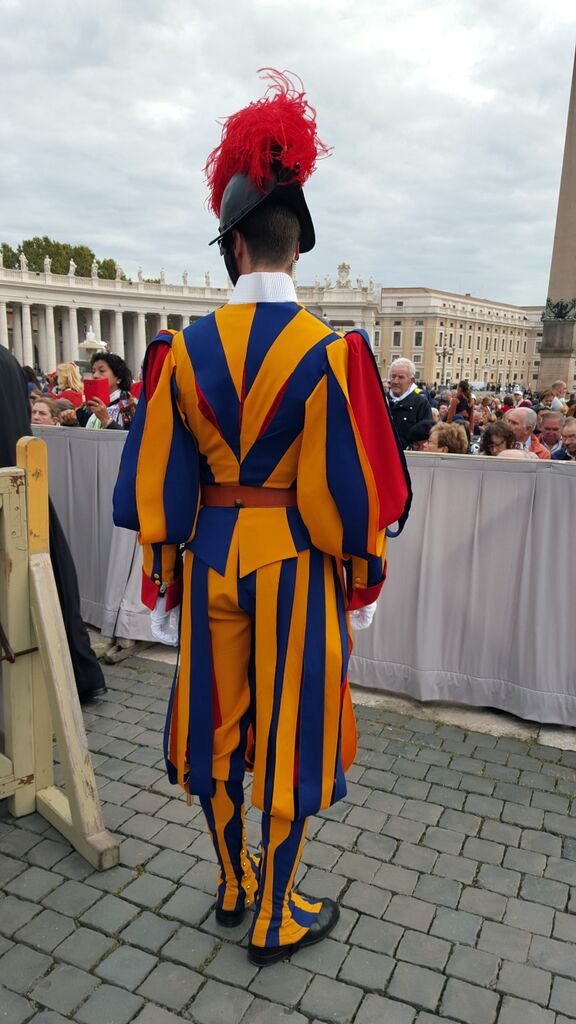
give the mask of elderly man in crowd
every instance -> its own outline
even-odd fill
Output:
[[[407,358],[398,358],[391,363],[389,372],[390,388],[388,396],[391,416],[393,421],[403,449],[408,448],[410,430],[416,423],[427,422],[432,426],[432,413],[430,404],[424,392],[416,384],[416,373],[415,364]]]
[[[505,421],[511,428],[515,436],[517,443],[526,450],[537,456],[537,458],[544,460],[550,459],[550,452],[534,435],[537,419],[536,413],[532,409],[522,408],[517,408],[507,412],[504,417]]]
[[[566,382],[560,380],[553,383],[551,389],[554,396],[551,403],[551,410],[566,412],[567,407],[566,402],[567,385]]]
[[[560,447],[551,453],[552,460],[567,461],[576,461],[576,418],[570,417],[565,422],[562,430]]]
[[[549,450],[551,455],[558,451],[562,447],[561,436],[566,418],[561,411],[547,410],[540,414],[541,430],[539,440]]]

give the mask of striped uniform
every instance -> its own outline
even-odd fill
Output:
[[[346,795],[345,772],[355,753],[355,725],[346,674],[351,643],[346,611],[375,599],[384,579],[386,527],[404,515],[409,501],[409,483],[367,339],[358,332],[345,338],[294,300],[230,303],[178,333],[161,332],[147,351],[144,392],[124,453],[115,496],[115,522],[139,530],[144,549],[144,600],[153,607],[158,583],[167,583],[170,595],[182,588],[180,663],[170,701],[165,734],[165,751],[169,777],[202,799],[222,872],[217,904],[224,909],[238,909],[257,898],[252,940],[257,945],[289,944],[306,931],[319,908],[293,893],[292,885],[305,834],[305,818]],[[202,484],[244,485],[257,488],[297,488],[297,507],[216,508],[199,505]],[[257,867],[245,849],[242,782],[247,761],[253,768],[252,803],[263,811],[261,860]]]

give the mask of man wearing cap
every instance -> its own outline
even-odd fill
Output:
[[[267,95],[225,120],[221,142],[206,163],[211,207],[221,221],[217,240],[235,290],[227,304],[178,333],[161,332],[149,347],[144,366],[144,391],[124,452],[115,498],[115,522],[139,530],[144,549],[144,602],[166,611],[181,600],[180,661],[167,715],[165,754],[170,778],[201,799],[220,868],[215,917],[222,926],[239,925],[249,905],[254,907],[247,954],[262,967],[326,936],[338,920],[338,906],[329,899],[306,899],[293,889],[309,816],[330,806],[346,792],[344,772],[355,755],[355,728],[346,671],[351,643],[349,612],[367,618],[384,581],[387,526],[406,517],[410,500],[409,482],[367,338],[359,331],[345,337],[298,304],[291,275],[293,261],[313,247],[316,235],[301,187],[327,150],[317,137],[315,115],[299,83],[270,71]],[[252,803],[262,811],[262,842],[258,858],[248,854],[245,838],[243,781],[246,765],[253,770]]]

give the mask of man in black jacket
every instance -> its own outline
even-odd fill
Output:
[[[426,421],[432,426],[432,412],[428,399],[423,391],[416,386],[415,375],[416,371],[414,363],[406,358],[398,358],[391,363],[389,372],[390,388],[388,396],[391,415],[403,449],[407,448],[409,443],[408,436],[410,430],[415,424]]]
[[[82,703],[90,703],[107,692],[101,668],[91,648],[87,631],[80,614],[80,600],[76,571],[68,545],[54,508],[50,502],[49,514],[50,554],[68,642],[78,693]],[[31,435],[28,391],[22,368],[5,347],[0,346],[0,468],[16,465],[16,445],[21,436]]]

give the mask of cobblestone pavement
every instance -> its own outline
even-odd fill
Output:
[[[302,893],[339,899],[342,914],[334,936],[278,965],[260,971],[248,963],[244,948],[247,925],[232,932],[218,929],[212,910],[216,873],[211,845],[199,807],[190,806],[166,780],[161,757],[162,726],[173,668],[134,659],[106,670],[110,694],[84,714],[108,827],[123,836],[120,867],[96,874],[40,816],[0,821],[0,1023],[171,1024],[181,1020],[205,1024],[303,1024],[307,1021],[364,1024],[433,1024],[434,1020],[478,1024],[575,1024],[576,1003],[576,752],[472,732],[371,707],[357,707],[361,744],[345,801],[311,820],[298,882]],[[259,815],[248,812],[249,839],[256,840]]]

